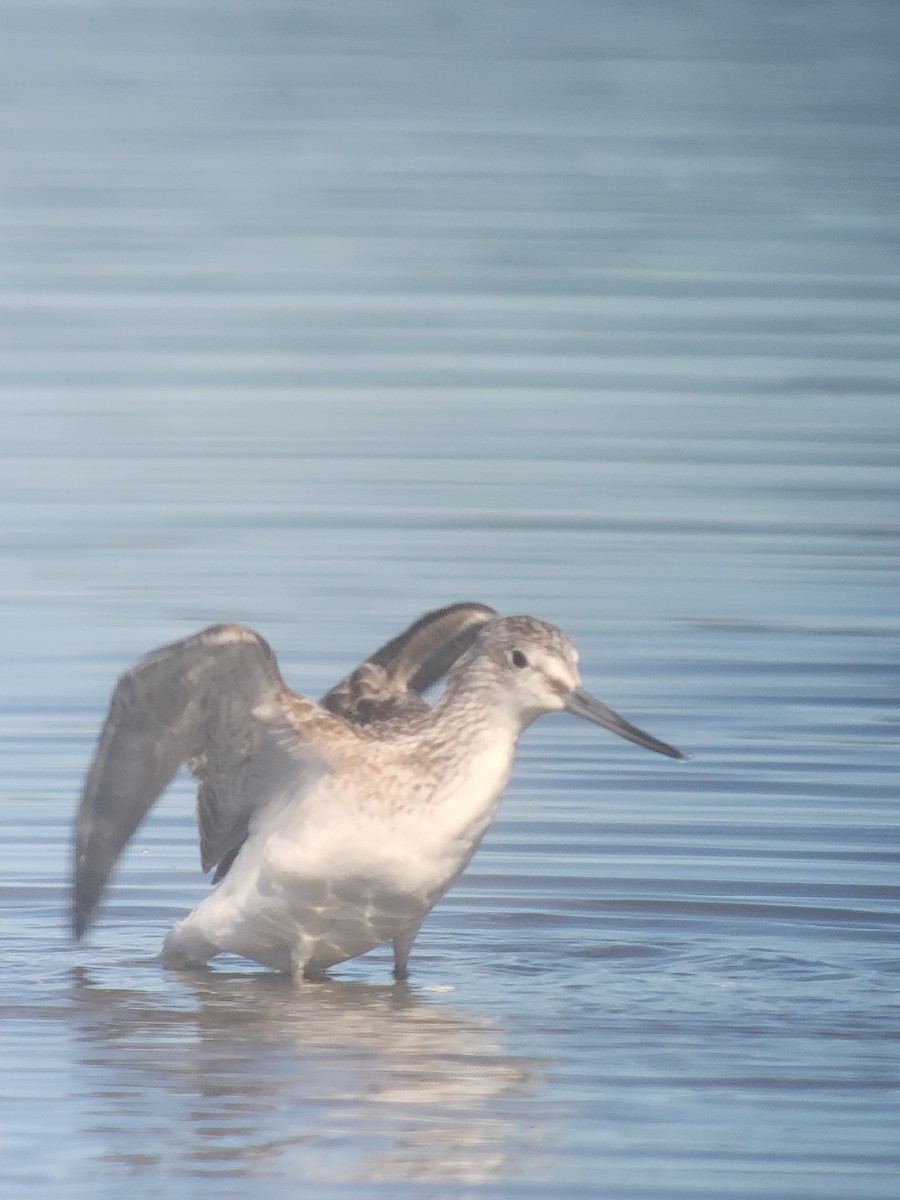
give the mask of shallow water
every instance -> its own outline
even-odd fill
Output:
[[[0,1191],[15,1197],[240,1197],[256,1186],[271,1196],[569,1196],[893,1200],[900,1186],[900,825],[897,790],[900,511],[897,16],[893,4],[491,4],[183,5],[6,4],[0,12],[5,190],[0,201],[1,401],[0,923]],[[315,695],[421,610],[464,597],[554,620],[578,641],[586,684],[623,714],[692,755],[674,764],[570,719],[546,718],[527,733],[501,814],[465,877],[429,917],[416,943],[410,985],[391,985],[388,952],[375,952],[302,989],[235,959],[185,977],[154,961],[168,925],[203,895],[187,782],[179,781],[132,844],[92,937],[74,950],[65,932],[69,833],[76,795],[116,673],[150,647],[220,619],[246,620],[272,641],[291,683]]]

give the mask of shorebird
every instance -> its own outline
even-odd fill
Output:
[[[463,603],[428,613],[375,653],[316,703],[286,687],[268,643],[248,626],[218,625],[150,653],[120,676],[86,781],[76,823],[72,919],[75,938],[84,936],[123,847],[183,763],[198,780],[197,810],[202,868],[213,873],[214,890],[168,932],[161,960],[175,966],[203,965],[220,953],[235,953],[271,968],[310,978],[380,945],[392,943],[396,979],[407,978],[410,948],[426,915],[465,869],[496,813],[521,732],[542,714],[564,710],[641,746],[679,760],[684,754],[624,720],[581,687],[576,648],[557,627],[529,616],[500,617],[486,605]],[[446,674],[445,689],[431,708],[421,695]]]

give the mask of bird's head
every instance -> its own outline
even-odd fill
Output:
[[[563,711],[601,726],[632,742],[661,754],[682,760],[685,756],[681,752],[629,723],[583,688],[578,668],[578,652],[569,638],[553,625],[529,616],[496,617],[484,626],[470,654],[485,656],[496,683],[503,690],[523,729],[544,713]]]

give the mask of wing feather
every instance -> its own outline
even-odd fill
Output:
[[[155,650],[125,672],[118,682],[81,797],[76,826],[72,921],[78,939],[86,931],[122,850],[184,762],[198,779],[197,816],[203,870],[215,868],[214,882],[224,877],[246,837],[254,814],[287,788],[297,794],[328,769],[320,754],[304,742],[295,724],[286,719],[279,697],[292,694],[285,687],[274,656],[266,641],[246,626],[219,625]],[[426,709],[421,694],[442,678],[496,612],[485,604],[458,603],[425,614],[377,651],[322,698],[322,707],[358,726]]]
[[[489,606],[472,602],[462,602],[426,613],[401,633],[378,649],[348,676],[335,685],[321,700],[322,706],[350,721],[359,724],[396,717],[406,712],[423,710],[426,706],[421,695],[442,678],[469,646],[486,623],[498,614]]]
[[[276,736],[272,726],[254,716],[254,710],[272,700],[284,687],[274,656],[266,642],[252,630],[238,625],[216,626],[156,650],[125,672],[117,684],[82,795],[76,824],[73,911],[75,937],[83,936],[122,850],[181,765],[187,761],[199,779],[198,808],[202,864],[207,871],[244,840],[252,815],[290,775],[299,787],[305,767],[308,773],[325,770],[321,759],[296,736],[297,746],[288,754],[283,730]]]

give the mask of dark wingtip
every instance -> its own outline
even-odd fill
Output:
[[[406,711],[419,709],[421,694],[441,679],[473,641],[482,627],[497,615],[493,607],[477,602],[466,601],[452,604],[426,613],[367,658],[361,667],[332,688],[321,700],[324,707],[357,723],[361,723],[356,697],[359,681],[356,677],[361,668],[382,668],[393,707],[380,713],[379,718],[395,715],[398,698]]]
[[[84,912],[82,907],[76,901],[73,905],[70,921],[71,933],[72,939],[77,943],[82,941],[90,924],[91,914]]]
[[[82,941],[94,918],[106,880],[104,876],[91,871],[83,859],[83,855],[80,851],[76,857],[75,869],[71,887],[70,927],[74,942]]]

